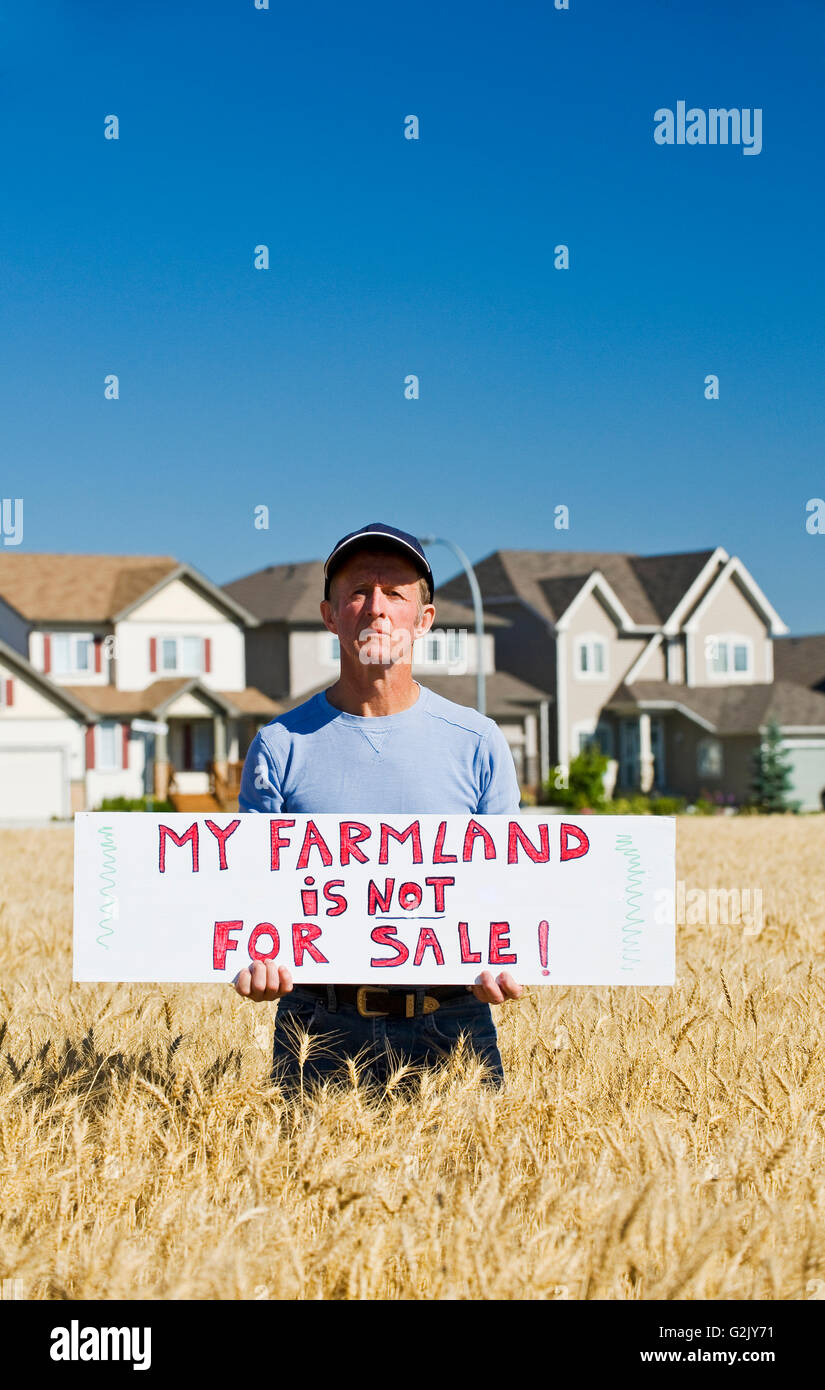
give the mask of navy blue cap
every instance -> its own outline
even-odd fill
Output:
[[[324,565],[325,584],[324,597],[329,600],[330,581],[335,570],[354,549],[369,549],[373,543],[376,549],[393,549],[405,555],[416,564],[429,585],[429,601],[432,602],[434,591],[433,575],[424,551],[417,539],[412,535],[384,523],[375,521],[341,538],[331,552]]]

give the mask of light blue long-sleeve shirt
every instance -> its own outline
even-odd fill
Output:
[[[428,813],[513,814],[519,811],[520,795],[513,759],[503,734],[492,720],[420,686],[418,701],[400,713],[375,717],[353,715],[333,707],[322,691],[259,730],[247,752],[238,802],[242,812],[282,813]]]

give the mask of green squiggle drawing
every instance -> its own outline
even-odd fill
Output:
[[[639,904],[642,897],[641,883],[645,872],[641,867],[639,852],[633,846],[631,835],[621,834],[616,837],[616,850],[627,857],[627,873],[625,899],[627,910],[622,928],[622,960],[630,963],[622,964],[621,969],[627,971],[634,969],[640,962],[640,944],[638,940],[644,920],[639,910]]]
[[[108,951],[109,947],[103,937],[114,935],[110,923],[117,905],[114,891],[116,867],[115,857],[116,849],[111,826],[102,826],[97,830],[101,840],[101,848],[103,852],[103,869],[99,876],[104,882],[100,890],[101,902],[100,910],[103,915],[98,924],[100,932],[96,942]]]

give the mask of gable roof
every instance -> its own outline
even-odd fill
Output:
[[[484,601],[516,596],[527,603],[550,623],[557,623],[593,572],[600,571],[635,623],[640,626],[661,626],[668,618],[684,594],[717,551],[709,550],[649,556],[610,552],[503,550],[494,552],[474,566]],[[445,596],[465,602],[469,599],[469,586],[465,575],[458,575],[441,587]]]
[[[278,708],[275,702],[254,687],[248,687],[239,691],[221,691],[205,685],[196,677],[183,676],[158,680],[142,690],[120,690],[110,685],[61,687],[103,717],[154,715],[162,715],[170,704],[183,693],[192,692],[209,704],[216,705],[232,717],[241,714],[274,715]]]
[[[0,595],[22,616],[32,621],[72,621],[105,622],[126,606],[139,598],[178,568],[178,562],[170,556],[132,556],[20,553],[0,552]]]
[[[223,585],[224,592],[248,609],[262,622],[309,622],[320,625],[321,621],[319,607],[324,591],[323,560],[312,560],[271,565]]]
[[[775,639],[773,643],[774,667],[775,678],[787,680],[812,689],[825,691],[825,634],[794,637],[788,636]]]
[[[306,623],[321,627],[319,607],[324,591],[323,562],[313,560],[272,565],[224,585],[223,590],[250,611],[262,622]],[[436,614],[434,627],[459,626],[473,628],[473,619],[464,606],[453,602],[440,588],[435,595]],[[499,627],[507,625],[503,618],[484,612],[484,627]]]
[[[59,622],[110,623],[124,616],[152,593],[174,578],[186,579],[223,606],[231,609],[241,621],[256,625],[256,618],[199,572],[169,556],[113,555],[15,552],[0,551],[0,596],[24,618],[36,623]]]

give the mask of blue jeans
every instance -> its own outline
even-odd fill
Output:
[[[357,1057],[360,1078],[384,1086],[401,1059],[415,1067],[434,1067],[447,1061],[463,1033],[469,1048],[487,1065],[488,1083],[498,1088],[504,1084],[504,1074],[490,1006],[468,993],[440,1002],[440,1009],[417,1018],[385,1017],[362,1017],[354,1004],[342,1002],[334,997],[334,987],[326,1000],[297,986],[279,1001],[274,1032],[272,1082],[288,1089],[323,1081],[350,1081],[344,1059]],[[298,1055],[301,1030],[312,1040],[302,1070]]]

